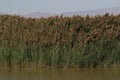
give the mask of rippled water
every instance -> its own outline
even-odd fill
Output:
[[[34,70],[30,69],[14,70],[10,70],[0,69],[0,80],[120,80],[120,69],[106,69],[98,68],[100,69],[90,68],[86,68],[82,69],[44,69]]]

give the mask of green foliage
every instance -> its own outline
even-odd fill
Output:
[[[0,66],[16,67],[16,66],[21,68],[24,67],[30,67],[34,66],[39,67],[91,67],[89,66],[94,67],[98,65],[111,64],[120,64],[120,15],[113,16],[113,15],[106,14],[102,16],[96,16],[92,17],[88,16],[84,17],[79,16],[67,17],[60,16],[45,18],[37,18],[39,19],[33,18],[26,18],[17,16],[7,15],[0,15]]]

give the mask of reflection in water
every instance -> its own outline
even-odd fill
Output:
[[[98,68],[100,69],[90,68],[86,68],[82,69],[44,69],[34,70],[30,69],[32,70],[28,69],[30,70],[25,69],[19,70],[10,70],[0,69],[0,80],[120,80],[120,69],[102,69]]]

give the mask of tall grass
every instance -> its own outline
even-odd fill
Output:
[[[98,65],[119,65],[120,63],[120,15],[115,16],[113,15],[106,14],[102,16],[98,16],[90,17],[89,16],[83,17],[79,16],[67,17],[59,16],[61,17],[55,16],[57,17],[41,18],[37,19],[33,18],[26,18],[17,16],[7,15],[1,15],[0,18],[0,66],[17,67],[21,68],[26,67],[77,67],[94,67]]]

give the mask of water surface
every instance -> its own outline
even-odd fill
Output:
[[[98,68],[100,69],[90,68],[85,68],[81,69],[42,69],[36,70],[30,69],[14,70],[10,70],[0,69],[0,80],[120,80],[120,69],[106,69]]]

